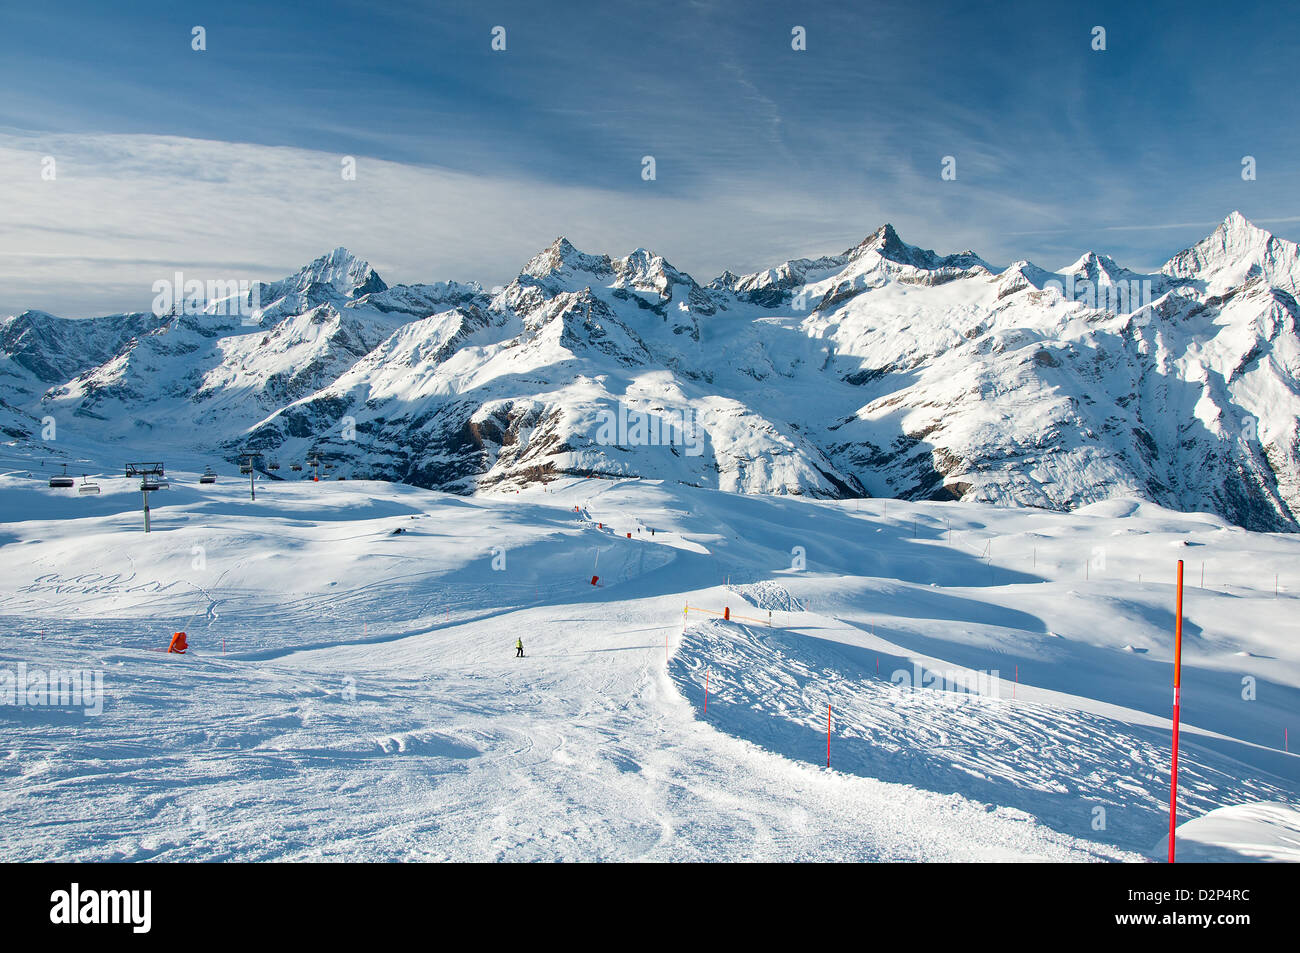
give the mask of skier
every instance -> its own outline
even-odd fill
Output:
[[[516,647],[517,651],[516,658],[524,657],[523,643],[521,638],[517,638]]]

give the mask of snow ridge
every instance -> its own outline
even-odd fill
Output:
[[[704,285],[644,247],[620,258],[582,252],[562,237],[531,259],[508,286],[490,293],[472,282],[388,286],[368,263],[339,247],[278,282],[259,285],[260,321],[211,314],[158,316],[146,313],[72,321],[33,311],[0,321],[0,399],[9,438],[38,447],[38,421],[50,416],[116,460],[125,451],[170,444],[229,460],[246,447],[293,459],[319,455],[345,472],[470,493],[570,475],[638,476],[741,492],[965,500],[1066,510],[1125,495],[1184,510],[1208,510],[1249,529],[1293,532],[1300,524],[1300,340],[1296,329],[1300,250],[1233,213],[1212,233],[1148,276],[1093,251],[1057,272],[1021,260],[999,269],[969,250],[946,256],[906,243],[888,223],[840,255],[794,259],[752,274],[726,273]],[[695,428],[692,445],[648,438],[634,427],[612,443],[600,426],[612,414],[649,422],[644,433],[662,434],[665,419]]]

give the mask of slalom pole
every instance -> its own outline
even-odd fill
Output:
[[[1178,750],[1180,715],[1181,649],[1183,622],[1183,579],[1184,565],[1183,560],[1179,560],[1177,571],[1176,620],[1174,666],[1174,684],[1171,775],[1169,847],[1168,862],[1172,864],[1175,860],[1176,802],[1178,767]]]
[[[828,701],[827,739],[827,768],[830,769],[831,728],[831,706]]]

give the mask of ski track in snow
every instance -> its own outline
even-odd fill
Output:
[[[1032,665],[1042,635],[1012,626],[1038,607],[1019,585],[989,586],[980,604],[998,624],[955,637],[925,619],[926,599],[972,597],[945,576],[988,572],[973,554],[912,537],[911,513],[932,517],[939,507],[915,503],[889,543],[877,522],[845,505],[731,496],[631,482],[576,481],[471,504],[423,491],[357,482],[325,489],[330,495],[375,494],[409,507],[345,533],[338,521],[312,522],[311,487],[278,488],[282,510],[261,530],[235,516],[213,520],[200,502],[157,507],[151,538],[97,519],[6,513],[0,560],[0,665],[102,669],[108,698],[98,718],[52,708],[0,708],[0,816],[10,823],[0,860],[1143,860],[1167,821],[1167,724],[1156,711],[1120,709],[1104,691],[1023,685],[1012,703],[1005,668],[997,699],[896,686],[889,675],[905,662],[946,669],[940,646],[960,658],[987,639],[1020,639],[1014,657]],[[1251,801],[1296,801],[1296,758],[1210,732],[1232,727],[1218,718],[1188,732],[1182,768],[1184,817]],[[814,570],[823,534],[856,562],[889,545],[917,616],[870,632],[861,612],[895,606],[902,597],[885,589],[863,598],[845,578],[761,567],[791,549],[781,534],[796,516]],[[194,580],[164,593],[24,594],[18,591],[41,572],[120,568],[128,551],[141,578]],[[1255,642],[1278,689],[1296,698],[1296,653]],[[774,628],[681,616],[684,603],[754,615],[773,610]],[[1035,514],[966,507],[956,511],[1016,533]],[[193,653],[183,658],[155,651],[189,617]],[[193,540],[208,539],[208,568],[189,572]],[[1047,513],[1036,525],[1073,530],[1087,519]],[[513,569],[495,575],[488,566],[493,545],[506,548]],[[833,706],[832,769],[824,767],[826,701]],[[1115,649],[1115,665],[1151,664]],[[597,549],[602,586],[587,585]],[[1106,829],[1094,830],[1094,807],[1106,808]],[[514,638],[522,637],[528,657],[513,659]],[[710,674],[708,712],[703,712],[703,672]],[[216,510],[235,513],[235,490]],[[396,518],[411,532],[388,539]],[[936,596],[924,574],[945,579]],[[1143,642],[1140,625],[1121,641]]]

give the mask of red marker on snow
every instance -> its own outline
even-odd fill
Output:
[[[1175,863],[1176,800],[1178,765],[1178,750],[1180,715],[1181,649],[1183,622],[1183,577],[1184,563],[1179,559],[1177,570],[1176,621],[1175,640],[1173,716],[1169,844],[1168,863]]]
[[[1169,775],[1169,862],[1174,863],[1174,829],[1178,827],[1178,731],[1179,707],[1182,703],[1183,667],[1183,559],[1178,559],[1178,613],[1174,619],[1174,748]]]

